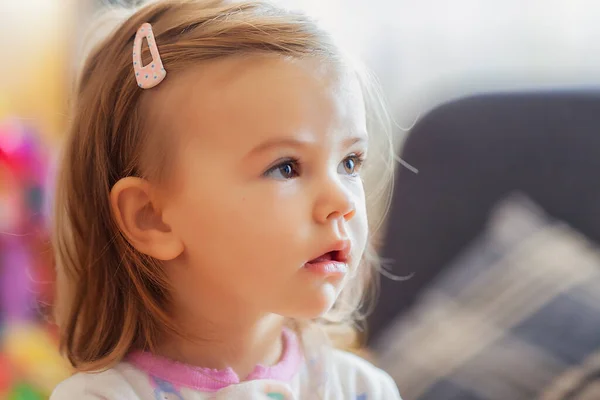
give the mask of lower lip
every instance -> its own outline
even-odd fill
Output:
[[[325,277],[334,276],[342,276],[346,274],[348,270],[348,265],[342,262],[327,260],[329,261],[323,261],[311,263],[306,263],[304,268],[314,273]]]

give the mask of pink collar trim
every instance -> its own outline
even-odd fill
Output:
[[[136,351],[127,356],[127,361],[139,369],[147,373],[152,377],[168,382],[176,386],[185,387],[200,391],[217,391],[233,384],[237,384],[241,381],[237,374],[230,368],[219,370],[191,366],[154,355],[148,352]],[[282,333],[284,350],[281,359],[276,365],[268,367],[258,364],[253,371],[249,374],[246,380],[270,379],[289,382],[298,371],[303,359],[296,335],[290,329],[284,329]]]

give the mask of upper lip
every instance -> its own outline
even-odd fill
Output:
[[[308,261],[309,263],[329,253],[332,253],[332,261],[347,263],[350,256],[351,248],[351,241],[347,239],[345,240],[338,240],[333,243],[317,256]]]

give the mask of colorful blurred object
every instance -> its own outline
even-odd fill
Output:
[[[51,169],[50,160],[56,140],[65,126],[66,97],[70,76],[69,71],[71,47],[78,39],[70,35],[80,19],[75,18],[91,2],[68,0],[21,0],[17,1],[0,1],[0,47],[7,50],[0,69],[0,400],[35,400],[48,398],[53,387],[70,372],[58,354],[55,327],[48,323],[44,314],[53,301],[53,284],[54,276],[52,254],[49,242],[47,195]]]
[[[47,164],[47,156],[36,133],[13,120],[0,125],[0,185],[0,222],[0,267],[2,271],[0,278],[0,303],[3,319],[20,321],[31,319],[36,301],[36,272],[43,269],[34,250],[39,249],[39,244],[48,238],[45,224],[42,195],[45,191]]]
[[[12,369],[9,362],[7,358],[0,353],[0,396],[8,390],[12,381],[12,375],[11,371]]]
[[[56,340],[45,327],[39,324],[25,324],[10,327],[5,335],[5,352],[8,359],[12,361],[13,369],[17,371],[20,379],[29,384],[38,391],[49,394],[58,383],[68,377],[70,372],[67,362],[56,352]]]
[[[45,398],[32,387],[26,384],[19,384],[12,390],[8,396],[8,400],[41,400]]]
[[[67,363],[58,355],[56,338],[38,305],[52,303],[52,283],[53,269],[49,240],[45,196],[48,192],[49,156],[38,132],[15,118],[0,122],[0,399],[21,400],[34,400],[47,398],[54,387],[70,373]]]

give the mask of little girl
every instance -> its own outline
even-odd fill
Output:
[[[369,176],[389,181],[391,168],[368,169],[392,161],[390,145],[364,165],[368,147],[383,133],[374,126],[365,80],[311,19],[259,1],[235,3],[223,0],[160,0],[142,8],[119,25],[88,57],[80,77],[56,194],[55,237],[59,296],[55,314],[62,333],[62,349],[78,372],[56,388],[51,400],[216,399],[400,399],[391,377],[354,355],[333,349],[325,333],[354,323],[374,264],[370,248],[363,180]]]

